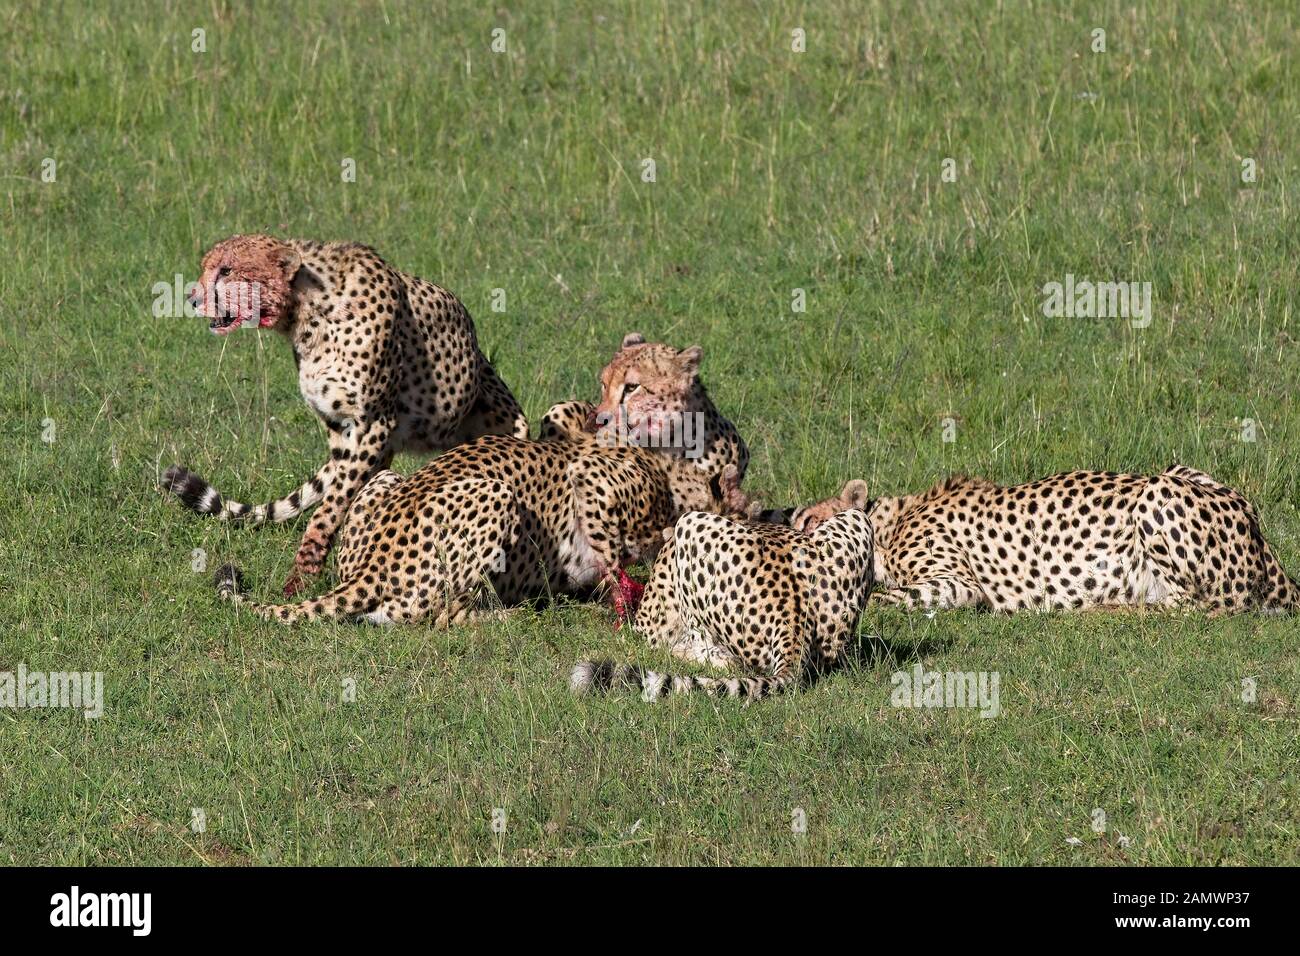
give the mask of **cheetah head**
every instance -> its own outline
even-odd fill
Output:
[[[869,504],[868,487],[864,480],[854,479],[846,483],[838,496],[826,499],[796,510],[790,520],[791,526],[797,531],[810,533],[821,523],[836,514],[854,508],[866,510]]]
[[[300,265],[299,255],[285,243],[265,235],[237,235],[217,243],[203,257],[198,281],[190,293],[190,301],[200,315],[209,319],[209,328],[215,334],[224,335],[241,326],[277,327],[290,311],[291,285]]]
[[[699,387],[698,375],[703,349],[694,346],[680,351],[663,343],[647,343],[641,333],[630,333],[624,337],[620,350],[601,372],[602,398],[587,422],[587,431],[595,433],[623,421],[632,442],[661,448],[676,435],[682,434],[682,416],[691,408],[693,395]]]

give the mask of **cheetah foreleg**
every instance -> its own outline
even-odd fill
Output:
[[[391,415],[380,415],[363,427],[354,425],[331,430],[331,470],[325,485],[323,501],[313,514],[295,557],[294,569],[284,588],[287,597],[301,589],[304,578],[319,574],[334,538],[354,498],[376,472],[381,469],[392,456],[389,446],[395,422]]]

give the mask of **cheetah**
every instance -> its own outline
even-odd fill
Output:
[[[647,702],[671,692],[684,693],[701,690],[720,696],[756,699],[786,690],[812,672],[837,664],[854,631],[873,584],[872,527],[864,511],[850,508],[834,514],[807,534],[786,526],[700,512],[683,515],[656,559],[632,625],[654,647],[666,647],[674,656],[723,669],[749,669],[749,676],[675,676],[602,661],[580,661],[570,674],[570,688],[577,694],[620,686],[639,687]]]
[[[192,511],[226,520],[255,524],[286,521],[317,505],[298,549],[285,595],[299,591],[304,577],[317,574],[352,500],[373,474],[386,468],[397,451],[436,452],[488,433],[527,438],[528,426],[520,406],[478,347],[473,321],[453,293],[391,267],[372,249],[363,245],[273,238],[265,235],[237,235],[216,244],[203,257],[200,278],[189,298],[215,334],[224,336],[243,325],[274,329],[290,341],[297,369],[300,392],[328,431],[329,456],[314,476],[286,497],[253,507],[226,498],[205,480],[176,464],[166,470],[160,483]]]
[[[866,507],[875,533],[875,574],[881,585],[871,602],[920,609],[974,607],[1009,612],[1027,610],[1112,609],[1125,607],[1196,608],[1216,616],[1249,610],[1286,611],[1300,605],[1300,586],[1287,576],[1260,531],[1257,511],[1242,495],[1200,471],[1176,464],[1156,476],[1083,471],[1060,474],[1009,488],[962,476],[952,477],[921,494],[865,502],[865,484],[851,481],[840,495],[795,513],[791,524],[806,531],[844,507]]]
[[[505,607],[558,593],[584,595],[597,586],[609,586],[620,617],[630,612],[639,590],[623,570],[629,563],[652,559],[664,544],[664,531],[687,506],[725,510],[720,485],[701,476],[695,489],[673,484],[662,457],[640,448],[602,448],[576,443],[546,443],[506,436],[486,436],[443,453],[406,479],[387,469],[374,476],[357,497],[346,519],[338,552],[339,585],[324,596],[294,604],[261,604],[245,598],[240,572],[228,565],[217,573],[218,596],[241,604],[265,618],[292,623],[319,618],[366,618],[375,623],[415,623],[433,614],[436,626],[461,623],[487,612],[488,589]]]
[[[577,401],[554,405],[541,420],[540,440],[571,440],[589,434],[610,445],[637,444],[657,451],[675,462],[712,475],[720,474],[725,466],[733,465],[743,480],[749,460],[749,450],[734,425],[719,413],[698,376],[704,351],[697,345],[680,351],[664,343],[648,343],[640,332],[626,334],[619,350],[601,372],[602,397],[598,405]]]

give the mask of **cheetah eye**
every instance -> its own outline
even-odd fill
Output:
[[[226,266],[221,266],[217,271],[216,278],[221,279],[227,277],[231,271],[230,267]]]
[[[622,394],[622,401],[626,401],[627,398],[641,386],[637,383],[625,383]]]

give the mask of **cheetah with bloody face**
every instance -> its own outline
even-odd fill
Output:
[[[391,268],[373,249],[357,244],[275,239],[264,235],[244,235],[218,242],[203,258],[201,276],[191,298],[216,335],[226,335],[240,326],[272,328],[286,337],[293,349],[301,394],[328,430],[329,456],[316,475],[287,497],[255,507],[228,500],[202,478],[177,465],[166,470],[161,483],[191,509],[223,519],[254,523],[288,520],[319,504],[300,543],[286,594],[296,592],[303,576],[318,573],[340,523],[359,490],[401,450],[439,451],[488,433],[527,437],[527,424],[519,404],[480,351],[471,318],[456,296],[432,283]]]
[[[1195,469],[1175,465],[1156,477],[1079,470],[1008,488],[965,477],[952,478],[919,495],[879,499],[866,505],[875,536],[875,573],[883,588],[872,601],[910,608],[979,607],[1002,611],[1135,607],[1195,607],[1213,614],[1294,609],[1300,602],[1300,587],[1287,576],[1260,531],[1256,510],[1242,495]],[[863,506],[866,489],[851,482],[842,495],[797,512],[791,523],[806,530],[846,506]]]
[[[664,542],[664,531],[686,507],[725,509],[714,484],[701,476],[695,489],[673,484],[661,456],[636,448],[602,448],[576,443],[546,443],[489,435],[450,450],[405,479],[388,470],[374,477],[353,503],[338,547],[339,586],[323,597],[291,605],[258,604],[244,599],[238,572],[228,566],[217,573],[217,592],[269,619],[293,622],[324,617],[346,618],[364,616],[377,623],[414,622],[432,616],[438,625],[463,622],[485,607],[489,593],[506,606],[557,593],[583,594],[596,585],[610,585],[620,615],[630,609],[640,590],[622,571],[626,564],[654,557]]]
[[[654,647],[664,647],[677,657],[725,669],[749,671],[749,675],[724,677],[667,675],[600,661],[580,661],[571,674],[570,687],[576,693],[627,685],[641,689],[644,700],[701,689],[719,696],[760,698],[786,689],[811,672],[837,663],[852,636],[873,584],[872,527],[863,511],[851,508],[832,515],[808,535],[784,526],[703,513],[689,513],[680,519],[656,560],[632,625]]]
[[[718,476],[727,465],[733,465],[742,480],[749,461],[749,450],[733,424],[720,414],[698,377],[703,351],[698,345],[680,351],[664,343],[647,343],[641,333],[631,333],[625,336],[620,349],[601,373],[602,396],[598,405],[572,401],[553,406],[542,419],[541,440],[571,440],[586,433],[609,445],[634,444],[655,450],[678,465]]]

